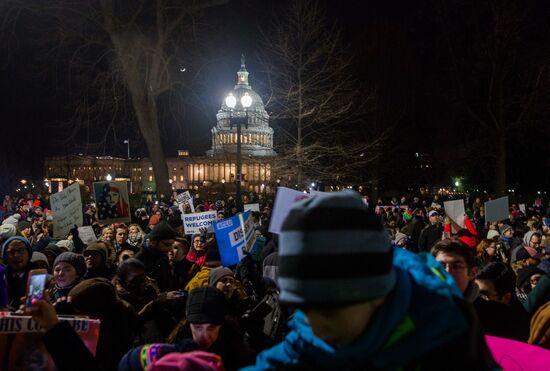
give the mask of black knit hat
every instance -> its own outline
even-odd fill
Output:
[[[545,273],[544,271],[535,266],[525,266],[517,271],[517,276],[516,287],[521,288],[525,286],[527,282],[530,282],[530,279],[532,275],[536,274],[540,274],[544,275]]]
[[[231,269],[224,267],[213,268],[209,273],[208,278],[208,285],[212,287],[215,287],[216,283],[222,278],[228,276],[234,277],[233,271],[231,271]]]
[[[85,257],[90,251],[98,252],[101,255],[103,259],[103,263],[106,264],[107,262],[107,258],[109,254],[109,252],[104,243],[100,241],[96,241],[98,242],[94,242],[87,246],[83,253]]]
[[[173,228],[165,221],[161,221],[156,225],[148,236],[149,240],[154,241],[168,240],[172,240],[176,238],[177,234]]]
[[[221,265],[221,258],[219,250],[216,244],[215,244],[208,247],[205,254],[205,265],[209,267],[217,267]]]
[[[64,262],[72,265],[75,269],[79,277],[83,277],[86,271],[86,267],[84,258],[82,255],[70,252],[65,252],[57,256],[54,262],[53,268],[59,263]]]
[[[279,241],[278,263],[279,271],[280,300],[289,304],[329,306],[334,307],[363,302],[387,295],[394,287],[396,280],[395,272],[393,268],[393,251],[389,235],[373,212],[368,210],[361,197],[357,192],[346,191],[323,194],[294,204],[282,225]]]
[[[192,324],[202,324],[206,323],[219,325],[223,324],[227,309],[226,299],[222,291],[212,287],[203,287],[194,289],[190,292],[187,300],[186,311],[187,320]]]

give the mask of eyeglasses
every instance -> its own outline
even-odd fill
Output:
[[[454,262],[448,263],[439,261],[441,262],[439,262],[443,267],[444,269],[450,272],[452,271],[455,272],[462,271],[466,269],[467,267],[464,263],[458,262]]]
[[[486,301],[490,301],[495,299],[499,299],[500,298],[498,294],[495,293],[495,294],[480,292],[479,295],[480,298]]]

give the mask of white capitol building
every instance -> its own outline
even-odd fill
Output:
[[[206,156],[189,156],[189,151],[179,149],[177,157],[166,157],[170,181],[174,189],[201,189],[230,192],[234,191],[234,183],[236,174],[237,128],[230,125],[230,117],[248,117],[248,127],[242,126],[241,140],[243,191],[274,192],[278,183],[276,178],[272,173],[273,163],[277,155],[273,148],[273,130],[269,125],[269,118],[261,98],[250,86],[248,80],[249,73],[246,69],[244,57],[241,57],[241,67],[237,72],[237,83],[231,93],[238,99],[247,93],[252,99],[251,106],[245,110],[236,108],[231,111],[224,101],[216,116],[216,125],[211,129],[212,137],[212,148],[206,152]],[[154,173],[150,162],[147,158],[137,159],[126,159],[107,156],[101,157],[77,155],[45,158],[44,167],[44,178],[48,180],[51,192],[57,192],[76,180],[86,187],[91,187],[92,182],[104,180],[109,174],[113,180],[130,182],[131,193],[155,190]]]

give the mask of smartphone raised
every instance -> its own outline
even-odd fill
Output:
[[[36,301],[44,299],[44,296],[48,273],[46,269],[36,269],[29,272],[27,287],[25,307],[30,308]]]

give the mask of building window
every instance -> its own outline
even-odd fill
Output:
[[[153,178],[150,174],[149,179],[150,182],[151,180],[152,182]]]
[[[177,176],[175,174],[173,177],[173,181],[176,181],[177,180]]]
[[[174,166],[173,171],[177,171],[177,168],[175,167]]]
[[[184,176],[182,175],[180,175],[180,182],[183,182],[184,180]]]
[[[152,171],[154,169],[151,167],[149,167],[149,171]]]

